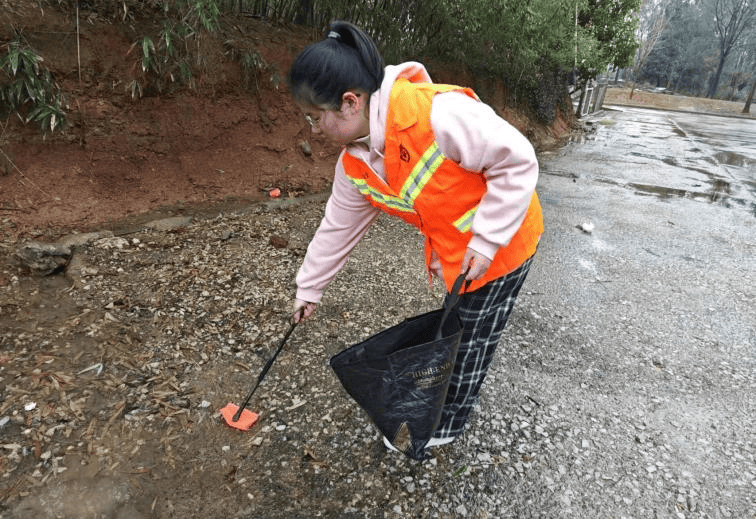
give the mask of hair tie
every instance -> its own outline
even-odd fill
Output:
[[[341,36],[338,32],[334,31],[330,31],[328,34],[327,38],[332,38],[340,41],[341,40]]]

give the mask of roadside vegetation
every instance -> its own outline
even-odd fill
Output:
[[[631,69],[623,70],[616,69],[614,79],[624,78],[633,83],[645,83],[682,95],[730,101],[746,101],[741,112],[749,114],[756,87],[756,3],[749,0],[646,0],[639,14],[639,22],[636,38],[639,44]]]
[[[65,125],[64,98],[62,91],[50,72],[43,64],[43,58],[32,49],[17,39],[4,45],[6,51],[4,55],[0,55],[0,117],[6,118],[14,112],[26,123],[32,122],[38,123],[42,132],[50,132],[60,129]]]
[[[372,0],[357,3],[344,0],[123,0],[118,2],[94,0],[84,3],[73,0],[39,0],[39,9],[62,9],[76,24],[77,37],[81,20],[94,13],[99,17],[127,23],[146,19],[155,20],[155,31],[136,38],[128,55],[134,60],[131,75],[123,80],[126,90],[134,99],[168,94],[183,88],[194,88],[197,77],[209,71],[212,55],[205,50],[210,46],[219,46],[240,65],[246,88],[255,93],[264,81],[280,82],[282,72],[268,65],[256,49],[253,39],[231,34],[237,17],[255,17],[279,24],[294,24],[313,28],[313,36],[320,34],[331,19],[347,19],[363,27],[376,39],[389,63],[413,59],[426,62],[463,64],[479,84],[475,86],[484,99],[494,85],[502,85],[509,104],[526,109],[543,124],[554,120],[560,107],[569,111],[568,82],[585,82],[605,70],[610,63],[623,68],[631,65],[635,48],[636,13],[642,0],[578,0],[572,3],[561,0],[535,0],[527,4],[512,0],[439,0],[431,3],[418,0]],[[47,132],[65,128],[63,92],[40,64],[45,57],[38,55],[22,30],[16,30],[12,41],[0,42],[0,85],[6,114],[15,113],[25,121],[39,123]]]

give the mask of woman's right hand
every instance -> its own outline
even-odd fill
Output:
[[[295,299],[294,308],[294,321],[298,323],[303,320],[311,316],[317,307],[318,303],[309,302],[298,299]]]
[[[439,257],[435,250],[431,250],[431,257],[429,265],[428,263],[428,268],[430,275],[439,278],[444,283],[444,277],[442,265]]]

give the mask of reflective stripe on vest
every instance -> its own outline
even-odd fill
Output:
[[[432,144],[423,154],[404,183],[399,193],[401,197],[413,206],[415,201],[426,184],[441,164],[445,158],[435,141]]]
[[[362,179],[358,179],[347,176],[347,177],[363,196],[369,197],[377,203],[397,211],[415,213],[415,212],[412,206],[407,204],[403,199],[382,193],[374,188],[368,185],[366,180]]]
[[[470,230],[472,226],[473,220],[479,206],[475,206],[460,217],[460,218],[453,222],[454,227],[460,231],[460,232],[464,233]]]
[[[369,186],[365,180],[346,176],[363,195],[371,198],[377,203],[396,210],[406,212],[414,212],[414,203],[424,187],[433,175],[445,158],[435,141],[423,154],[402,186],[398,197],[387,195]]]

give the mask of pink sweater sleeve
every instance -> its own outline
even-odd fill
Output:
[[[487,189],[474,218],[472,226],[473,237],[468,247],[492,259],[498,248],[508,244],[523,222],[538,179],[538,165],[534,149],[530,143],[519,131],[497,115],[491,107],[458,92],[448,92],[434,96],[431,117],[431,122],[440,149],[447,157],[469,170],[483,172],[487,182]]]
[[[327,203],[324,216],[318,229],[309,245],[305,258],[296,278],[298,288],[296,297],[301,300],[319,303],[325,287],[344,265],[352,250],[364,235],[380,211],[371,205],[348,180],[339,159],[336,168],[334,182],[331,195]]]

